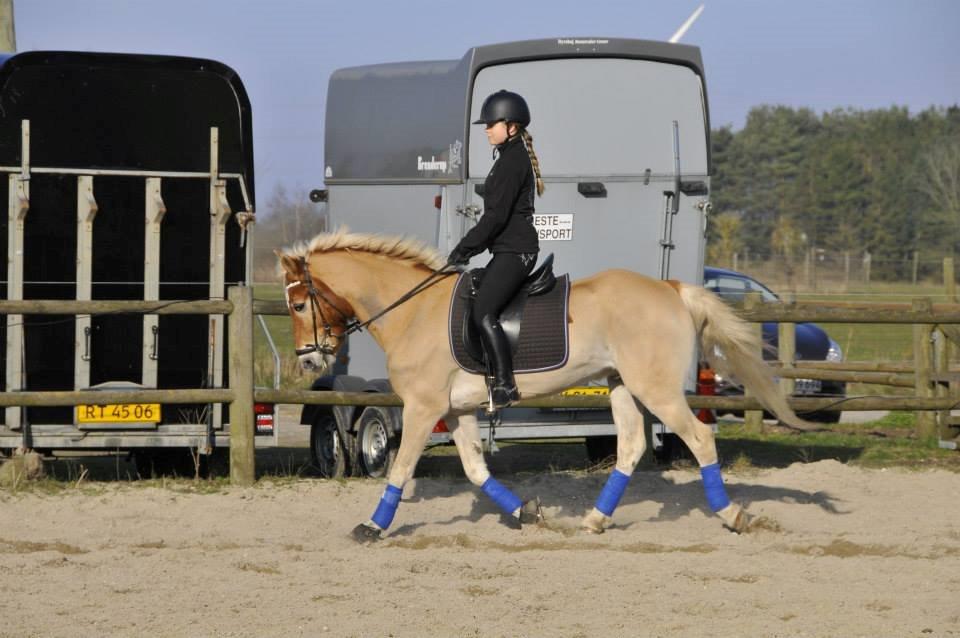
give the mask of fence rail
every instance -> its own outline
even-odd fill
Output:
[[[254,315],[285,315],[287,311],[283,302],[254,300],[250,287],[230,287],[227,300],[111,301],[41,300],[10,301],[0,299],[0,315],[141,314],[221,314],[229,316],[229,388],[208,389],[0,392],[0,406],[63,406],[128,402],[161,403],[231,403],[230,443],[231,481],[244,485],[254,481],[254,401],[283,404],[401,406],[402,402],[396,394],[254,389],[252,341]],[[785,381],[795,378],[821,378],[915,388],[914,396],[873,396],[838,398],[788,398],[788,403],[796,412],[879,410],[906,410],[918,412],[918,434],[925,437],[939,432],[941,438],[956,436],[957,427],[948,411],[960,407],[960,371],[949,369],[945,347],[935,352],[933,335],[938,329],[944,338],[939,343],[960,337],[960,304],[933,304],[926,300],[916,300],[911,304],[763,304],[737,308],[738,315],[751,322],[781,322],[781,351],[793,352],[791,326],[798,322],[887,323],[913,324],[915,333],[915,360],[913,364],[869,362],[773,362],[778,376]],[[609,408],[609,397],[555,395],[521,400],[516,406],[549,409],[582,408]],[[688,396],[690,408],[742,410],[753,420],[760,418],[762,405],[753,397]]]

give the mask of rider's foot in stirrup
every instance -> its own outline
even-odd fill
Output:
[[[509,386],[497,385],[490,390],[490,399],[493,409],[499,409],[507,407],[520,399],[520,394],[516,385]]]

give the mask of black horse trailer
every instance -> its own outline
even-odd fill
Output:
[[[250,284],[254,203],[252,130],[250,102],[238,74],[219,62],[193,58],[103,53],[29,52],[0,58],[0,195],[8,204],[8,214],[0,219],[0,297],[11,300],[192,300],[225,298],[226,287]],[[0,326],[0,386],[5,391],[216,388],[227,385],[225,316],[106,314],[91,315],[7,315]],[[116,406],[10,407],[0,410],[0,449],[115,449],[190,447],[204,454],[228,443],[228,408],[221,405],[153,405],[134,401]],[[272,433],[272,420],[261,418],[261,427]]]

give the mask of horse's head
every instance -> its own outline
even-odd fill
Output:
[[[354,310],[350,303],[332,291],[330,287],[309,272],[309,257],[305,258],[277,252],[284,273],[285,295],[289,313],[293,322],[293,339],[300,364],[304,370],[322,374],[332,367],[337,352],[343,344],[349,324],[354,318]]]

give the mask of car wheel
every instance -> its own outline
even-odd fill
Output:
[[[802,418],[809,421],[818,423],[833,424],[839,423],[842,413],[839,411],[822,411],[818,412],[803,414],[797,414]]]
[[[311,460],[314,468],[319,475],[325,478],[341,478],[347,475],[347,450],[336,425],[335,418],[329,414],[323,414],[318,417],[311,426],[310,442]]]
[[[390,409],[378,406],[368,406],[362,413],[358,421],[357,432],[358,457],[362,467],[362,473],[367,476],[378,478],[386,476],[396,456],[398,444],[393,418]]]

